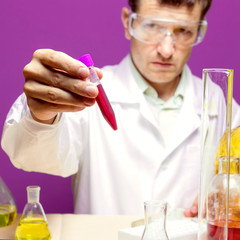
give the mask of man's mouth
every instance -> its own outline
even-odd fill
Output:
[[[170,67],[174,65],[171,63],[159,61],[155,61],[151,63],[153,64],[157,67]]]

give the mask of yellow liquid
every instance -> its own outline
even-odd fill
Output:
[[[219,157],[223,157],[227,156],[228,137],[228,132],[226,131],[223,135],[219,143],[216,154],[215,169],[216,174],[218,173],[219,165]],[[240,140],[240,127],[237,127],[231,131],[231,143],[230,156],[236,157],[240,158],[240,144],[239,146]],[[232,170],[231,167],[230,165],[230,170]],[[233,171],[234,173],[234,170]]]
[[[15,206],[7,204],[0,204],[0,227],[2,227],[10,225],[15,219],[17,211]]]
[[[49,231],[48,226],[45,220],[43,219],[42,219],[27,218],[20,221],[16,230],[15,237],[16,240],[50,240],[51,238],[50,232]]]

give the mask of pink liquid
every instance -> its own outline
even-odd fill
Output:
[[[215,222],[216,223],[208,223],[208,230],[207,239],[210,240],[223,240],[224,238],[224,225],[223,223],[219,223]],[[240,240],[240,222],[235,223],[231,222],[229,222],[228,231],[228,240]]]
[[[114,130],[117,130],[117,125],[114,112],[111,106],[103,88],[101,84],[98,84],[97,86],[99,93],[96,99],[96,100],[101,111],[103,116],[105,119]]]

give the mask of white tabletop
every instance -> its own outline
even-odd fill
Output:
[[[113,216],[91,215],[65,214],[46,214],[50,231],[52,236],[52,240],[75,240],[79,239],[90,240],[102,239],[107,240],[118,240],[118,230],[131,227],[131,223],[139,219],[141,217],[133,216]],[[9,240],[15,240],[15,232],[19,219],[21,215],[18,215],[16,219],[12,225],[5,227],[0,228],[0,239]]]

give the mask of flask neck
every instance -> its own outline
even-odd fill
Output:
[[[153,222],[161,222],[162,224],[158,226],[165,227],[165,223],[167,210],[167,203],[165,202],[160,202],[160,203],[157,201],[148,201],[150,202],[145,202],[145,207],[144,205],[145,213],[145,225],[147,225]]]
[[[27,195],[28,203],[39,203],[40,189],[40,187],[38,186],[28,186],[27,189]]]
[[[240,173],[240,169],[239,162],[240,158],[232,156],[230,157],[229,170],[229,174],[238,174]],[[228,170],[228,161],[227,157],[220,157],[219,160],[219,173],[222,174],[227,174]]]

